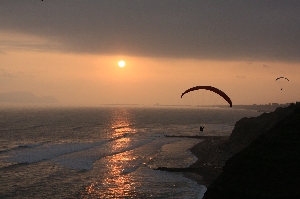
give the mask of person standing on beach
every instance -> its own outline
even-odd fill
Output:
[[[200,126],[200,131],[203,132],[204,128],[204,126]]]

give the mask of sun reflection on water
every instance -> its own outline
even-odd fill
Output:
[[[128,151],[111,156],[105,158],[107,171],[106,174],[101,176],[99,175],[97,180],[91,183],[87,186],[82,194],[83,198],[136,198],[137,194],[136,188],[140,186],[137,182],[135,182],[134,177],[130,172],[135,167],[129,167],[131,161],[135,161],[138,157],[133,156],[131,151]],[[128,171],[128,167],[129,168],[129,174]]]
[[[113,156],[109,158],[109,165],[106,166],[108,166],[111,173],[110,174],[111,178],[106,178],[103,183],[103,186],[107,187],[107,195],[109,196],[118,197],[133,196],[135,192],[136,185],[131,174],[129,173],[123,172],[126,171],[126,167],[130,161],[135,160],[135,157],[131,156],[132,155],[128,152],[123,152],[125,153],[118,154]]]
[[[118,109],[113,112],[111,120],[111,129],[113,130],[112,137],[114,138],[118,137],[123,136],[129,133],[134,133],[136,132],[135,129],[131,128],[132,124],[131,113],[126,109]]]
[[[86,186],[82,194],[82,198],[135,198],[137,193],[135,188],[139,186],[134,180],[134,178],[131,173],[135,168],[134,163],[138,157],[134,156],[130,150],[124,150],[124,152],[121,151],[129,146],[130,146],[131,138],[125,136],[129,133],[134,133],[137,131],[135,129],[131,128],[130,113],[126,109],[115,111],[111,120],[112,138],[114,138],[112,142],[111,149],[113,151],[120,152],[113,155],[104,157],[101,161],[105,162],[105,173],[98,176],[95,181]]]

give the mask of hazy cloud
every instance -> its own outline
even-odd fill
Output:
[[[30,77],[31,78],[35,76],[28,74],[27,74],[22,71],[12,72],[14,73],[8,72],[4,69],[2,68],[0,68],[0,80],[1,82],[5,81],[9,81],[13,79],[14,78],[26,77]]]
[[[11,78],[17,76],[13,73],[10,73],[5,70],[6,69],[0,68],[0,78]]]
[[[13,75],[5,71],[4,69],[0,68],[0,83],[3,84],[10,80],[12,77],[13,79]]]
[[[123,54],[135,56],[184,57],[220,60],[266,60],[299,61],[300,55],[300,0],[264,0],[242,1],[238,0],[222,1],[197,0],[185,1],[174,0],[146,1],[129,1],[105,0],[101,1],[91,0],[79,1],[58,0],[44,1],[5,0],[0,2],[0,28],[5,31],[14,31],[39,36],[60,45],[48,46],[23,45],[23,47],[61,50],[67,52],[105,54]]]
[[[3,52],[8,49],[18,50],[22,50],[41,51],[51,51],[58,50],[60,47],[57,45],[40,42],[27,41],[11,40],[0,40],[0,53]]]
[[[237,78],[247,78],[244,76],[240,75],[236,75]]]

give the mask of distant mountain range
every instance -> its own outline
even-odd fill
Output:
[[[0,103],[59,103],[59,101],[55,98],[51,96],[47,96],[39,97],[30,92],[24,91],[20,91],[16,92],[12,92],[0,93]]]

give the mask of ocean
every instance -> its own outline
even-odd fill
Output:
[[[180,135],[192,136],[197,135],[212,135],[229,136],[236,122],[241,118],[257,116],[261,114],[255,111],[221,108],[179,107],[162,107],[158,106],[150,107],[128,107],[114,106],[108,107],[87,108],[63,107],[0,108],[0,198],[118,198],[188,198],[186,199],[201,198],[206,190],[205,186],[185,177],[182,173],[173,173],[154,169],[158,167],[187,167],[198,159],[187,150],[203,140],[199,139],[167,136]],[[200,125],[205,127],[203,132],[198,131]]]

